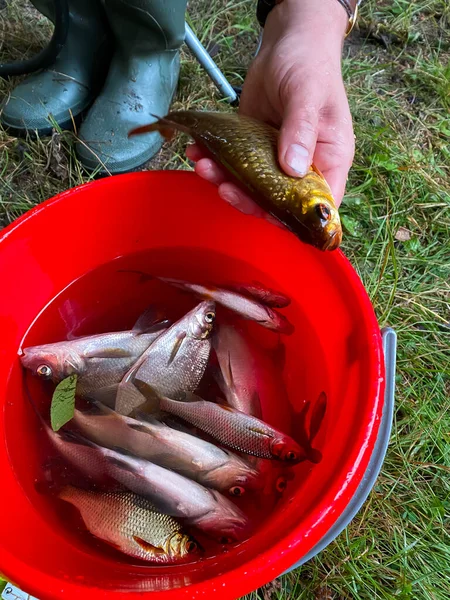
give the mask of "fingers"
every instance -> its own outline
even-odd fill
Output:
[[[283,224],[275,218],[270,215],[258,205],[238,187],[232,183],[226,182],[219,186],[219,196],[238,210],[243,213],[265,219],[275,225],[281,228],[285,228]]]
[[[198,144],[194,143],[192,144],[187,145],[186,150],[186,157],[194,162],[198,161],[205,156],[205,155],[201,148]]]
[[[284,227],[279,221],[268,214],[260,207],[244,192],[236,185],[228,181],[228,177],[225,171],[211,159],[207,158],[200,158],[195,166],[195,170],[198,175],[213,184],[218,186],[218,192],[220,197],[225,201],[244,214],[252,215],[260,218],[264,218],[270,222],[280,227]],[[189,152],[189,159],[194,160],[193,156],[202,156],[201,150],[196,147],[193,151],[191,146]]]
[[[344,98],[342,110],[338,113],[347,115],[339,119],[333,118],[324,131],[322,140],[320,135],[314,156],[314,162],[322,172],[330,187],[337,206],[341,204],[345,191],[349,171],[353,162],[355,147],[355,141],[350,113],[348,107],[346,98]]]
[[[195,171],[199,176],[213,184],[218,186],[224,182],[228,179],[227,175],[220,166],[211,159],[207,158],[202,158],[195,164]]]
[[[288,175],[299,177],[303,176],[307,173],[312,162],[318,135],[320,109],[323,103],[322,93],[314,87],[308,86],[306,82],[298,83],[294,80],[288,81],[281,88],[280,96],[285,99],[284,103],[285,107],[279,141],[279,160],[283,169]]]

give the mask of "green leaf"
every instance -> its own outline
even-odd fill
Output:
[[[51,408],[51,425],[53,430],[57,431],[64,425],[73,418],[74,414],[77,379],[77,375],[74,374],[61,381],[57,386],[53,394]]]

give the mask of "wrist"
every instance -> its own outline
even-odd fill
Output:
[[[325,39],[332,43],[342,44],[349,25],[349,19],[346,10],[338,0],[278,0],[276,5],[272,10],[268,17],[268,21],[277,18],[281,20],[285,29],[294,30],[316,37],[322,40]]]

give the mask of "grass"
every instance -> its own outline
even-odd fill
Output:
[[[344,71],[357,139],[357,151],[341,213],[346,231],[343,249],[360,275],[373,302],[381,326],[392,325],[399,335],[396,411],[391,442],[380,477],[359,515],[334,543],[306,565],[248,596],[247,600],[267,599],[326,600],[444,600],[449,598],[450,582],[450,181],[450,6],[446,0],[365,0],[358,25],[345,47]],[[86,180],[72,151],[74,134],[56,131],[52,137],[36,141],[15,139],[0,130],[0,227],[39,202],[68,187]],[[253,0],[199,0],[191,3],[189,20],[205,44],[218,50],[215,59],[234,85],[240,85],[256,47],[258,31]],[[0,12],[0,26],[6,27],[0,61],[17,58],[38,49],[49,34],[48,24],[31,12],[28,19],[21,20],[17,2],[10,2],[10,7]],[[185,50],[176,106],[194,106],[204,109],[223,106],[208,78]],[[183,156],[183,143],[179,140],[164,148],[147,168],[192,168]],[[15,82],[0,81],[0,95],[6,94]]]

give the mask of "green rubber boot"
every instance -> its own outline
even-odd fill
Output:
[[[13,133],[20,136],[24,135],[29,131],[44,135],[51,133],[52,127],[50,116],[63,129],[72,128],[72,117],[76,120],[92,102],[99,91],[104,80],[112,53],[111,34],[101,2],[97,0],[69,0],[69,26],[67,40],[52,68],[31,75],[18,85],[4,102],[0,112],[2,124]],[[32,0],[36,8],[51,20],[53,19],[53,0]]]
[[[159,133],[152,133],[128,139],[129,130],[154,120],[151,115],[166,115],[177,86],[179,71],[179,49],[184,40],[186,0],[105,0],[105,9],[115,37],[116,49],[104,87],[88,114],[80,129],[81,142],[77,146],[77,154],[87,170],[116,173],[131,171],[148,161],[161,147],[162,139]]]

